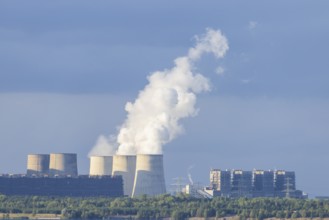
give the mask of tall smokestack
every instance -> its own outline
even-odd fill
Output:
[[[90,159],[90,170],[89,175],[92,176],[99,176],[108,175],[112,175],[112,169],[113,157],[111,156],[91,156]]]
[[[136,162],[136,156],[128,155],[117,155],[113,156],[113,168],[112,175],[121,175],[123,179],[124,189],[124,195],[131,196],[132,196],[132,192],[133,188],[135,174]]]
[[[57,176],[55,175],[64,176],[76,176],[78,175],[77,168],[77,155],[72,153],[53,153],[51,154],[50,155],[50,164],[49,168],[50,170],[49,172],[51,176]]]
[[[163,162],[163,155],[157,154],[159,155],[142,154],[137,155],[136,167],[136,171],[133,192],[133,197],[135,197],[143,194],[152,196],[166,193],[164,173]]]
[[[27,175],[31,176],[32,175],[44,175],[49,173],[49,162],[50,158],[49,154],[29,154],[27,160]]]

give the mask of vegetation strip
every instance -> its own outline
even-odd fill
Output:
[[[266,218],[322,218],[329,217],[329,200],[314,200],[267,198],[257,198],[249,199],[245,198],[233,199],[224,198],[202,199],[193,198],[182,195],[177,196],[163,195],[155,197],[142,196],[137,198],[83,198],[61,197],[18,196],[8,196],[0,195],[0,212],[3,218],[13,214],[31,214],[26,217],[36,216],[43,214],[52,214],[52,217],[92,219],[90,218],[105,218],[113,216],[130,216],[135,218],[152,219],[159,219],[167,217],[171,217],[174,219],[181,219],[193,217],[216,217],[239,216],[240,220],[251,218],[260,220]]]

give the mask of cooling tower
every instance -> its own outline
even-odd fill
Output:
[[[135,174],[136,162],[136,156],[128,155],[117,155],[113,156],[113,168],[112,175],[121,175],[123,179],[124,189],[124,195],[131,196],[132,196],[132,192],[133,188]]]
[[[49,158],[50,158],[49,154],[29,154],[27,158],[27,175],[31,176],[32,175],[38,175],[36,176],[44,175],[49,173]]]
[[[66,153],[53,153],[51,154],[50,155],[50,161],[49,172],[51,176],[76,176],[78,175],[77,168],[77,156],[76,154]]]
[[[113,157],[111,156],[91,156],[90,159],[90,170],[89,175],[92,176],[99,176],[108,175],[112,175],[112,167]]]
[[[133,197],[135,197],[143,194],[152,196],[166,193],[164,174],[163,161],[163,155],[148,155],[142,154],[137,156],[136,167],[136,171],[133,192]]]

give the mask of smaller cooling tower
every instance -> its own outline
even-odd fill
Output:
[[[150,195],[152,196],[166,193],[164,174],[163,161],[163,155],[151,155],[141,154],[137,156],[136,167],[136,171],[133,192],[133,197],[141,195]]]
[[[108,175],[112,175],[112,167],[113,157],[111,156],[91,156],[90,159],[90,170],[89,175],[92,176],[99,176]]]
[[[49,173],[49,158],[50,158],[49,154],[29,154],[27,158],[27,175],[30,176],[35,175],[40,176],[45,175]]]
[[[124,195],[131,196],[132,196],[132,192],[133,188],[135,174],[136,162],[136,156],[128,155],[117,155],[113,156],[113,168],[112,175],[121,175],[123,179],[124,189]]]
[[[49,172],[51,176],[76,176],[78,175],[77,168],[77,156],[76,154],[68,153],[53,153],[51,154],[50,155],[50,161]]]

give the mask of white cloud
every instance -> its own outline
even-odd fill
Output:
[[[248,29],[251,30],[255,29],[258,25],[258,22],[254,21],[250,21],[248,24]]]
[[[219,30],[207,29],[206,33],[200,37],[196,37],[197,41],[195,46],[190,48],[186,56],[176,58],[174,62],[175,66],[173,68],[154,72],[148,77],[148,84],[139,93],[137,98],[132,102],[127,102],[126,107],[127,115],[125,120],[120,127],[120,131],[117,135],[117,145],[118,147],[117,154],[129,155],[136,154],[158,154],[163,153],[163,146],[178,137],[184,131],[181,121],[186,118],[192,117],[196,115],[198,111],[195,107],[198,93],[210,91],[210,85],[209,80],[202,75],[194,72],[193,67],[196,61],[205,53],[212,53],[216,58],[220,58],[224,56],[228,49],[228,43],[226,38]]]
[[[223,67],[219,66],[220,67],[217,67],[215,72],[216,72],[217,75],[222,76],[225,74],[225,69]]]

